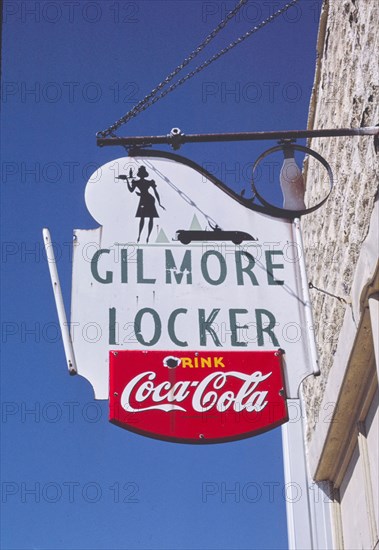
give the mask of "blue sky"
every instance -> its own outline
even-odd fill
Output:
[[[84,187],[89,176],[98,167],[124,154],[122,148],[96,148],[95,136],[130,109],[188,55],[217,24],[235,2],[171,0],[50,2],[4,1],[2,73],[2,260],[1,469],[2,507],[1,544],[3,549],[236,549],[287,549],[284,488],[280,429],[240,442],[203,446],[182,445],[148,439],[108,424],[107,401],[94,401],[90,383],[79,377],[68,377],[41,234],[42,227],[49,227],[56,246],[59,273],[67,311],[70,303],[72,230],[97,227],[84,204]],[[175,126],[188,133],[305,129],[316,60],[316,41],[320,0],[300,0],[298,5],[121,129],[119,135],[167,134]],[[249,143],[185,145],[178,152],[203,166],[237,191],[248,187],[249,169],[259,154],[276,143]],[[201,56],[201,61],[259,22],[285,1],[250,1],[238,19],[232,20]]]

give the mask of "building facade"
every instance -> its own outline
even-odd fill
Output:
[[[315,333],[319,356],[320,376],[307,378],[301,387],[305,412],[305,435],[309,478],[327,494],[329,518],[334,549],[379,549],[379,510],[378,445],[379,423],[378,400],[379,278],[378,255],[379,215],[378,178],[379,156],[376,151],[373,137],[339,137],[310,140],[308,145],[323,156],[331,165],[335,181],[330,197],[323,207],[302,219],[303,240],[314,319]],[[317,49],[318,57],[308,124],[309,129],[362,127],[379,125],[379,74],[378,51],[379,5],[376,0],[330,0],[323,3]],[[306,199],[309,205],[318,201],[328,191],[328,178],[316,161],[309,160],[306,166]],[[320,547],[313,541],[313,548]]]

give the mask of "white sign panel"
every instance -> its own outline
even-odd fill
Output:
[[[286,387],[288,397],[296,397],[300,381],[314,371],[308,352],[312,327],[306,325],[305,306],[300,277],[299,261],[302,251],[294,236],[292,221],[274,218],[252,209],[251,203],[240,198],[210,176],[206,177],[199,167],[174,155],[159,154],[155,157],[130,157],[120,158],[101,167],[89,180],[85,194],[86,206],[100,226],[93,230],[75,230],[74,235],[73,279],[70,329],[78,372],[91,382],[97,399],[108,399],[109,385],[109,350],[185,350],[258,351],[282,348],[285,352],[286,368]]]

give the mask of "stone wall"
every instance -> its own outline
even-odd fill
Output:
[[[326,158],[332,168],[335,180],[333,190],[327,203],[316,212],[302,219],[302,226],[307,265],[308,279],[317,287],[335,296],[330,296],[314,289],[310,290],[313,307],[321,374],[318,378],[309,377],[303,386],[307,409],[308,435],[309,440],[316,426],[320,404],[337,346],[340,330],[346,310],[352,310],[350,295],[356,265],[362,244],[368,232],[379,180],[379,156],[375,154],[373,137],[341,137],[311,140],[308,145]],[[310,129],[374,126],[379,124],[379,72],[378,55],[379,3],[375,0],[332,0],[324,3],[320,25],[318,47],[318,62],[308,124]],[[327,192],[328,182],[324,168],[320,169],[318,162],[310,160],[306,167],[307,202],[312,204]]]

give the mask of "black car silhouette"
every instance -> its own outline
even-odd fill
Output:
[[[176,233],[176,239],[183,244],[188,244],[193,241],[231,241],[236,245],[240,244],[244,241],[254,241],[258,240],[248,233],[242,231],[234,230],[225,231],[219,228],[215,228],[213,231],[195,230],[178,230]]]

